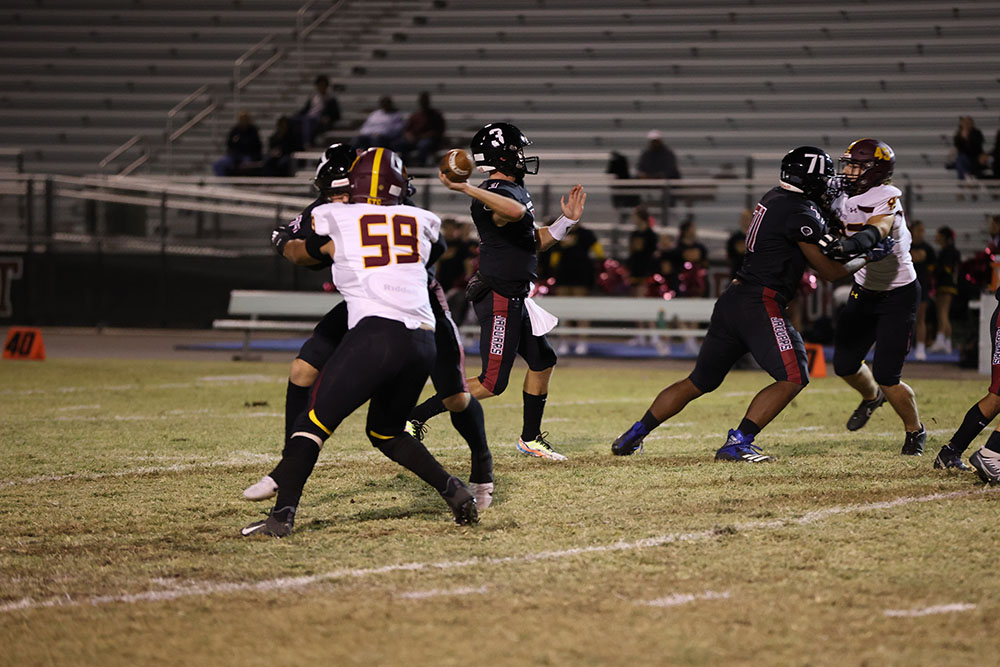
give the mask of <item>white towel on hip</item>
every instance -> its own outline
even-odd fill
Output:
[[[528,313],[532,329],[532,333],[537,336],[544,335],[553,329],[558,323],[558,318],[545,310],[534,301],[532,297],[527,297],[524,301],[525,307]]]

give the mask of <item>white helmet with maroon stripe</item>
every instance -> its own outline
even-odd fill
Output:
[[[384,147],[375,147],[367,150],[356,158],[349,172],[351,202],[390,206],[399,204],[408,193],[408,180],[402,158],[396,153]]]

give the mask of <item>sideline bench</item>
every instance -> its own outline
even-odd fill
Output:
[[[561,320],[550,335],[572,335],[632,337],[640,334],[658,337],[703,337],[716,300],[708,298],[680,298],[668,300],[651,297],[572,297],[544,296],[536,299],[537,303]],[[240,318],[220,319],[213,322],[213,329],[242,331],[244,335],[241,359],[249,358],[250,339],[253,333],[290,332],[310,332],[321,317],[344,299],[337,293],[240,290],[232,290],[227,314]],[[477,334],[479,329],[474,325],[463,325],[460,330],[465,334]],[[695,328],[678,328],[673,322],[695,323]],[[587,326],[577,325],[570,322],[586,322]],[[609,326],[594,326],[595,323],[607,323]],[[651,328],[639,328],[646,323]]]

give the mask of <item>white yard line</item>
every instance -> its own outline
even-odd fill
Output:
[[[886,610],[883,612],[885,616],[894,617],[917,617],[940,614],[969,611],[977,608],[977,604],[967,603],[954,603],[950,604],[938,605],[924,608],[900,610]]]
[[[660,598],[646,601],[636,602],[639,604],[656,607],[673,607],[691,603],[700,600],[706,600],[729,599],[732,595],[727,591],[722,592],[706,591],[702,593],[692,594],[673,594]]]
[[[42,600],[27,598],[0,605],[0,613],[57,606],[98,606],[115,603],[133,603],[246,592],[264,592],[306,588],[322,582],[373,577],[400,572],[429,571],[457,571],[480,567],[523,564],[551,560],[561,560],[584,555],[634,551],[678,543],[708,541],[719,538],[722,533],[714,528],[694,532],[673,533],[645,538],[630,542],[621,541],[613,543],[529,553],[504,557],[474,557],[461,560],[402,563],[369,568],[343,569],[307,576],[281,578],[252,582],[201,582],[179,583],[176,588],[169,589],[79,598],[64,596]],[[796,513],[780,519],[739,523],[734,526],[738,532],[749,532],[812,524],[834,516],[894,508],[912,504],[978,497],[1000,491],[994,488],[902,497],[887,501],[830,507],[801,514]]]

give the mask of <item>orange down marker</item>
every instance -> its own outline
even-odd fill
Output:
[[[46,356],[42,333],[40,329],[29,327],[10,327],[2,352],[2,359],[45,360]]]

